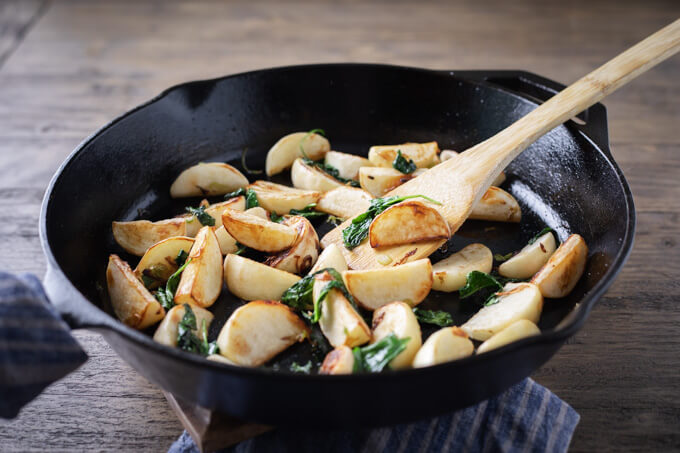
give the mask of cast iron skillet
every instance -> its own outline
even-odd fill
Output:
[[[498,132],[564,87],[536,75],[517,71],[438,71],[368,64],[335,64],[275,68],[177,86],[110,123],[80,145],[59,169],[45,195],[40,222],[41,241],[49,264],[45,283],[50,298],[73,328],[88,328],[102,333],[113,349],[145,377],[180,398],[248,420],[280,425],[303,424],[308,427],[367,427],[415,420],[471,405],[508,388],[540,367],[582,326],[591,308],[612,282],[632,248],[635,219],[632,195],[608,148],[605,108],[600,103],[583,112],[578,123],[571,121],[547,134],[511,163],[505,187],[519,200],[524,214],[520,226],[469,220],[447,245],[451,252],[478,240],[499,254],[517,249],[546,224],[556,230],[561,241],[574,231],[583,235],[591,250],[585,275],[569,298],[546,301],[540,324],[542,334],[478,356],[429,368],[371,375],[326,376],[294,374],[286,370],[292,361],[304,362],[310,355],[309,345],[297,345],[264,368],[251,369],[228,366],[155,343],[147,334],[130,329],[112,317],[104,276],[108,254],[114,252],[131,261],[112,240],[111,220],[164,219],[198,200],[170,200],[170,184],[181,170],[200,161],[222,160],[240,167],[241,152],[247,148],[248,167],[262,169],[267,149],[280,137],[294,131],[324,128],[334,149],[365,155],[370,144],[437,140],[442,149],[464,150]],[[460,324],[479,308],[468,302],[459,302],[455,294],[433,293],[422,306],[449,310]],[[231,311],[241,304],[225,292],[214,308],[216,319],[209,334],[214,338]]]

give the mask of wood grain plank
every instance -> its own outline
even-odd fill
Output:
[[[90,357],[87,363],[68,377],[54,384],[22,410],[20,417],[0,426],[0,449],[4,452],[21,452],[50,450],[59,451],[165,451],[182,430],[182,426],[169,408],[161,392],[136,373],[112,351],[99,335],[79,330],[75,335]]]
[[[6,0],[0,3],[0,69],[5,62],[16,48],[21,42],[31,28],[39,19],[45,11],[48,4],[46,1],[31,0]]]
[[[43,274],[45,265],[37,234],[37,222],[42,192],[62,159],[85,137],[117,115],[176,83],[276,65],[340,61],[379,62],[447,69],[525,69],[568,83],[680,15],[680,3],[671,0],[642,2],[587,1],[445,2],[280,2],[141,1],[97,2],[73,0],[54,3],[0,69],[0,248],[0,268]],[[680,59],[675,57],[607,99],[612,150],[631,185],[638,210],[638,233],[630,260],[607,295],[598,303],[586,325],[535,377],[575,407],[582,417],[572,444],[572,451],[608,451],[673,450],[680,444],[677,428],[680,418],[680,363],[677,356],[680,327],[679,188],[680,144],[677,127],[680,122]],[[26,408],[19,419],[0,426],[0,451],[69,450],[165,450],[182,430],[160,392],[127,366],[98,335],[80,331],[76,334],[92,358],[76,373],[59,382]]]

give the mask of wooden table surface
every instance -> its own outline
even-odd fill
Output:
[[[567,84],[680,15],[679,1],[547,1],[375,2],[275,2],[62,1],[0,0],[0,269],[44,274],[45,263],[38,239],[38,215],[42,194],[54,170],[78,143],[109,120],[176,83],[271,66],[318,62],[377,62],[447,69],[525,69]],[[612,150],[632,188],[637,206],[638,226],[634,251],[615,284],[591,314],[586,326],[534,377],[572,405],[582,415],[572,443],[572,451],[662,451],[680,448],[680,235],[680,57],[674,57],[607,99]],[[81,330],[75,334],[91,357],[79,371],[52,386],[16,419],[0,426],[0,451],[59,450],[123,450],[164,451],[182,431],[160,391],[127,366],[98,335]]]

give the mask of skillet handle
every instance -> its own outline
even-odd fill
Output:
[[[455,73],[457,75],[494,85],[539,104],[543,103],[565,88],[566,86],[532,73],[524,71],[466,71]],[[568,123],[588,137],[601,149],[610,155],[606,107],[600,103],[597,103],[577,115],[575,120],[570,120]]]
[[[63,320],[68,324],[71,329],[91,329],[110,328],[113,322],[112,318],[87,300],[68,280],[61,271],[57,269],[49,262],[47,272],[43,281],[43,286],[51,304],[57,311]]]

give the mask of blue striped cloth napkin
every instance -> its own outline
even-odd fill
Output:
[[[354,431],[309,431],[282,429],[271,431],[221,451],[222,453],[271,452],[316,452],[333,453],[362,452],[368,453],[383,452],[397,453],[416,452],[566,452],[580,416],[566,403],[547,389],[530,379],[526,379],[505,392],[479,404],[447,415],[414,423],[372,430]],[[169,449],[169,453],[200,453],[198,448],[186,430]]]
[[[75,339],[71,336],[69,328],[50,305],[39,280],[34,275],[23,275],[17,276],[0,271],[0,418],[15,418],[22,407],[42,392],[47,386],[70,373],[86,361],[87,356]]]

